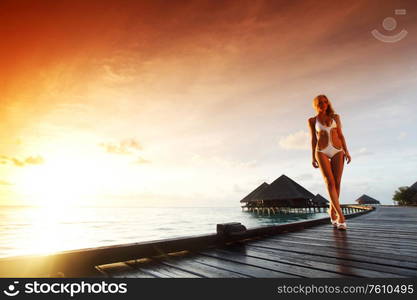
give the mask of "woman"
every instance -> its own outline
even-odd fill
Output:
[[[342,127],[339,115],[335,113],[329,100],[325,95],[319,95],[313,101],[313,106],[318,114],[308,120],[312,139],[312,164],[314,168],[320,168],[324,178],[330,198],[330,207],[328,211],[332,224],[340,230],[346,230],[347,227],[343,213],[340,207],[339,200],[341,180],[344,164],[344,158],[350,164],[351,157],[347,149],[346,143],[342,131]]]

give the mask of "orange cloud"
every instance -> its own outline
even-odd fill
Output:
[[[152,161],[147,160],[142,157],[138,157],[134,162],[133,160],[133,164],[147,164],[151,162]]]
[[[128,139],[117,143],[100,143],[99,146],[103,147],[106,151],[108,153],[114,154],[129,155],[133,154],[143,149],[140,143],[134,139]]]
[[[39,165],[44,163],[44,161],[43,157],[39,156],[30,156],[22,160],[14,157],[10,157],[2,155],[0,157],[2,160],[0,163],[5,164],[6,164],[9,162],[10,162],[15,166],[19,167],[23,167],[27,165]]]

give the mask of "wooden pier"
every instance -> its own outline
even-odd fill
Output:
[[[141,260],[135,260],[98,267],[106,276],[115,277],[161,278],[168,277],[254,277],[263,278],[272,277],[276,278],[307,277],[311,278],[320,277],[332,278],[337,277],[365,277],[376,278],[417,277],[417,208],[391,207],[379,207],[372,213],[348,219],[348,231],[340,231],[334,228],[329,224],[323,224],[292,232],[282,233],[277,235],[237,242],[219,248],[200,251],[188,251],[151,259]]]
[[[67,251],[48,256],[17,257],[0,259],[0,277],[36,277],[40,276],[95,277],[168,278],[172,277],[219,278],[239,277],[252,278],[331,277],[417,277],[417,207],[379,207],[372,212],[367,207],[350,205],[351,214],[347,216],[348,231],[335,230],[327,218],[249,229],[243,235],[223,237],[214,234],[105,247]]]

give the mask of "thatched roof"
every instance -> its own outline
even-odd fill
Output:
[[[247,202],[257,200],[261,200],[261,198],[259,198],[259,196],[269,185],[268,183],[264,182],[254,190],[241,200],[239,201],[242,202]]]
[[[381,203],[377,200],[367,195],[364,194],[361,196],[356,200],[355,201],[359,203],[357,204],[379,204]]]
[[[326,204],[330,202],[325,198],[319,194],[318,194],[311,200],[315,203],[320,204]]]
[[[303,199],[307,200],[313,198],[315,194],[313,194],[297,183],[285,175],[282,175],[274,181],[266,188],[257,195],[257,199],[268,200],[284,200]]]
[[[264,182],[240,201],[241,202],[250,202],[260,200],[307,200],[311,199],[315,197],[312,193],[285,175],[282,175],[270,184]]]

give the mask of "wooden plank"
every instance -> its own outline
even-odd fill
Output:
[[[306,231],[302,232],[298,232],[297,235],[302,236],[300,235],[307,236],[316,236],[332,238],[337,239],[348,239],[349,241],[360,242],[372,241],[373,240],[376,242],[389,245],[393,243],[398,243],[401,247],[407,248],[416,249],[417,245],[417,239],[407,238],[403,238],[398,236],[392,235],[384,235],[380,234],[380,235],[369,233],[358,234],[351,231],[347,232],[336,230],[330,230],[329,231],[315,232],[308,232]]]
[[[417,254],[413,249],[409,248],[405,249],[399,246],[395,247],[392,245],[386,244],[382,245],[380,244],[357,241],[350,239],[349,240],[343,239],[334,239],[330,240],[325,238],[306,236],[303,237],[299,236],[291,236],[290,239],[297,242],[306,243],[320,244],[329,247],[334,247],[342,249],[349,249],[361,251],[365,250],[368,251],[373,251],[390,255],[394,252],[399,255],[404,257],[408,260],[416,260]]]
[[[361,261],[370,260],[375,263],[386,264],[383,262],[392,262],[396,265],[400,264],[402,268],[403,267],[411,268],[412,269],[417,268],[417,264],[415,263],[397,256],[394,259],[391,253],[391,255],[382,254],[377,252],[365,251],[360,251],[341,249],[320,246],[308,244],[298,243],[293,243],[291,242],[286,244],[273,242],[265,240],[258,243],[249,243],[249,245],[272,248],[276,248],[289,251],[293,251],[292,250],[304,253],[320,253],[320,255],[343,258],[344,259],[349,259]]]
[[[386,239],[367,237],[369,236],[364,236],[360,238],[352,237],[350,234],[348,239],[341,236],[329,236],[328,234],[318,235],[307,235],[301,234],[296,237],[309,238],[307,237],[323,240],[331,241],[335,243],[346,243],[354,245],[361,245],[365,247],[368,245],[372,246],[372,245],[380,247],[391,248],[395,251],[398,249],[401,249],[405,251],[410,251],[415,253],[417,249],[417,245],[411,244],[406,244],[404,240],[392,239],[390,243],[386,243]]]
[[[407,232],[412,233],[416,233],[417,231],[415,226],[417,225],[413,222],[409,221],[405,222],[398,222],[399,224],[393,223],[397,220],[393,220],[389,222],[382,220],[377,221],[371,220],[366,220],[366,222],[359,222],[349,221],[349,223],[354,225],[359,228],[368,228],[372,230],[395,230]]]
[[[390,267],[364,262],[359,262],[331,257],[327,257],[303,253],[294,253],[287,251],[257,247],[246,245],[244,250],[240,247],[236,249],[232,248],[231,251],[240,251],[245,251],[246,255],[269,259],[279,260],[283,258],[290,260],[296,260],[310,262],[321,262],[335,265],[331,268],[335,268],[335,272],[351,274],[363,277],[370,277],[374,278],[383,277],[417,277],[417,270],[412,270],[395,267]]]
[[[413,261],[405,260],[393,255],[386,255],[376,252],[347,250],[318,246],[309,244],[291,243],[286,244],[280,243],[276,243],[275,241],[263,240],[262,241],[248,242],[248,245],[267,248],[276,249],[298,253],[317,255],[327,257],[331,257],[361,262],[366,262],[388,266],[394,266],[416,270],[417,268],[417,262]]]
[[[267,269],[260,267],[234,261],[219,259],[214,257],[208,256],[202,256],[194,260],[196,260],[199,263],[218,268],[224,270],[230,271],[242,274],[248,277],[257,278],[300,278],[301,276],[290,274],[280,271],[273,270]]]
[[[394,209],[390,208],[378,208],[380,209],[376,209],[377,212],[378,213],[369,218],[372,220],[390,219],[407,220],[411,220],[415,221],[416,220],[412,218],[417,216],[417,209],[405,208],[402,213],[400,211],[400,213]]]
[[[323,271],[338,273],[338,274],[356,277],[402,277],[392,274],[383,274],[379,272],[354,268],[345,268],[333,263],[329,263],[329,261],[311,259],[311,256],[297,254],[288,252],[278,251],[270,249],[249,247],[244,248],[240,247],[236,248],[231,247],[227,249],[232,252],[243,253],[248,256],[265,260],[286,263]]]
[[[359,237],[365,235],[370,234],[374,237],[387,237],[400,239],[405,240],[413,241],[417,241],[417,234],[409,233],[405,233],[398,231],[377,230],[358,228],[349,226],[348,231],[350,236],[355,235]],[[320,226],[316,226],[318,227],[310,228],[303,231],[312,233],[327,233],[334,232],[333,228],[329,226],[324,227]]]
[[[125,262],[118,262],[120,263],[106,264],[108,265],[97,266],[97,267],[102,273],[107,275],[108,277],[119,278],[155,278],[157,277],[134,268]]]
[[[417,215],[416,213],[411,210],[409,210],[403,214],[396,214],[388,215],[385,213],[393,213],[394,211],[395,210],[388,209],[388,211],[385,210],[387,209],[378,209],[376,214],[370,217],[369,220],[372,221],[378,222],[383,221],[390,221],[394,220],[396,222],[403,222],[407,221],[416,222],[416,220],[414,219]]]
[[[389,208],[381,207],[374,211],[374,213],[366,218],[359,218],[351,221],[359,226],[364,226],[373,228],[378,229],[389,229],[394,228],[412,232],[416,234],[417,216],[417,209],[409,207],[393,207]]]
[[[400,233],[382,232],[359,231],[349,227],[347,233],[350,238],[360,239],[361,238],[366,237],[388,241],[385,239],[392,239],[413,243],[417,243],[417,235],[404,235]],[[323,229],[311,230],[305,230],[304,232],[312,235],[317,234],[337,235],[341,236],[343,231],[339,231],[332,228],[321,228]]]
[[[348,230],[351,230],[361,232],[366,232],[385,233],[389,233],[414,236],[417,234],[417,230],[416,232],[410,230],[406,230],[404,227],[394,226],[384,226],[384,227],[377,225],[372,225],[372,223],[362,224],[358,224],[349,222],[348,225]]]
[[[417,214],[415,214],[411,211],[409,211],[410,215],[397,215],[393,214],[392,216],[383,215],[386,209],[378,209],[374,215],[369,217],[370,218],[362,218],[358,220],[355,220],[355,222],[359,222],[360,223],[365,221],[363,220],[366,220],[370,222],[384,222],[389,221],[389,222],[397,224],[396,222],[400,222],[400,223],[405,221],[416,222],[415,217],[417,217]],[[393,211],[389,208],[387,212],[391,213]]]
[[[204,277],[195,272],[187,271],[178,268],[163,264],[161,264],[157,261],[153,261],[144,263],[131,263],[130,266],[137,270],[151,275],[160,278],[201,278]]]
[[[347,231],[342,231],[332,228],[334,227],[330,225],[325,227],[318,226],[314,228],[310,228],[300,231],[289,233],[282,234],[279,236],[285,236],[289,234],[300,235],[319,236],[321,235],[331,237],[343,237],[348,238],[353,241],[363,239],[371,239],[380,240],[385,242],[389,244],[391,240],[404,241],[404,245],[412,245],[417,244],[417,235],[402,235],[398,233],[375,232],[369,231],[358,231],[354,229],[356,228],[349,227]]]
[[[388,226],[397,225],[399,224],[404,225],[408,227],[408,223],[411,222],[412,224],[417,222],[415,219],[417,215],[403,216],[397,216],[389,217],[383,216],[377,212],[372,216],[368,218],[363,218],[356,220],[352,220],[352,223],[356,223],[360,224],[365,223],[366,224],[372,223],[376,224],[380,222],[381,226]]]
[[[238,272],[225,269],[209,265],[200,261],[204,261],[204,257],[199,255],[194,255],[190,257],[178,258],[172,258],[164,259],[159,261],[160,263],[186,271],[191,271],[195,272],[199,274],[203,277],[210,278],[249,278],[250,276]]]
[[[394,250],[392,248],[373,246],[366,246],[366,247],[344,241],[339,243],[332,241],[326,241],[313,238],[304,238],[292,236],[288,236],[284,237],[274,237],[270,239],[278,243],[286,243],[299,244],[320,246],[324,247],[342,249],[359,252],[363,251],[384,254],[387,258],[392,256]],[[417,257],[417,253],[403,250],[401,248],[396,250],[396,256],[400,257],[404,260],[415,261]]]
[[[407,244],[402,240],[395,240],[393,239],[389,240],[373,239],[372,236],[353,237],[350,233],[343,232],[339,232],[341,231],[329,234],[313,234],[305,232],[300,232],[293,234],[287,236],[293,238],[309,239],[313,239],[317,241],[322,241],[331,242],[335,243],[340,244],[354,245],[360,247],[372,248],[373,247],[389,249],[391,251],[396,251],[400,250],[405,253],[409,252],[411,256],[413,254],[417,254],[417,244],[412,243],[408,242]]]
[[[416,223],[415,217],[417,217],[417,213],[415,216],[414,214],[409,216],[404,215],[402,216],[394,216],[396,215],[390,216],[386,216],[382,215],[377,212],[376,214],[368,218],[363,218],[358,220],[352,221],[360,223],[364,221],[364,220],[375,223],[383,223],[382,225],[387,224],[385,225],[400,224],[405,223],[406,226],[409,223],[407,222]]]
[[[306,247],[308,248],[313,247],[317,247],[323,249],[331,250],[340,253],[347,254],[345,255],[354,254],[364,256],[368,256],[376,257],[381,259],[390,260],[394,257],[392,251],[384,251],[381,249],[371,248],[373,249],[365,248],[361,248],[347,247],[343,245],[339,245],[335,243],[326,243],[316,242],[312,240],[307,241],[306,239],[302,241],[293,239],[281,239],[278,241],[272,241],[273,244],[283,244],[290,245],[293,247]],[[415,262],[415,257],[411,257],[403,254],[396,253],[395,258],[397,260],[408,262]]]
[[[252,257],[247,256],[242,254],[236,253],[221,249],[217,249],[212,251],[206,251],[200,252],[201,254],[216,258],[218,259],[227,260],[253,266],[259,267],[268,270],[286,272],[286,273],[300,276],[305,277],[354,277],[356,276],[344,275],[338,274],[333,272],[314,269],[293,263],[281,262],[274,262]]]

